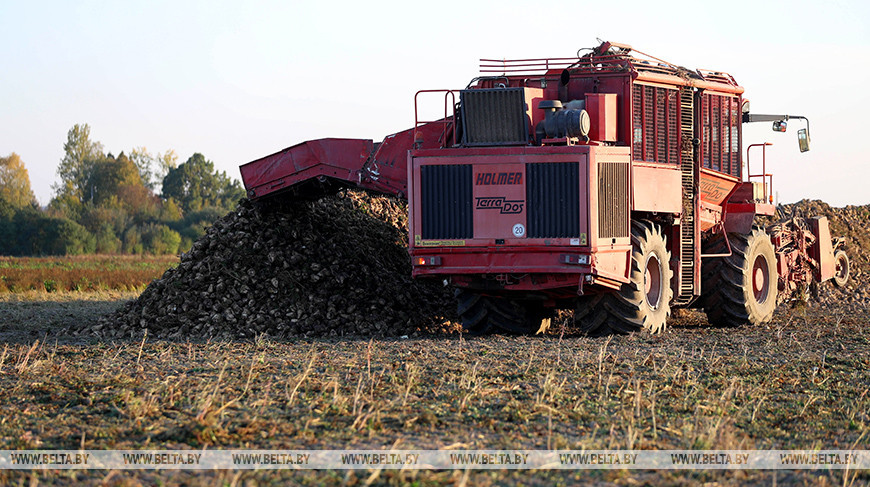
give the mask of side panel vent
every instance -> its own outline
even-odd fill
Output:
[[[629,208],[628,187],[629,167],[628,163],[598,163],[598,224],[599,238],[620,238],[629,236]]]
[[[461,112],[463,133],[462,144],[466,146],[518,145],[527,144],[529,137],[527,124],[525,100],[525,91],[521,88],[506,88],[504,89],[487,89],[465,90],[461,91]]]
[[[528,207],[527,212],[527,233],[529,238],[571,238],[580,236],[579,205],[579,162],[566,162],[564,163],[530,163],[526,165],[526,199]]]
[[[461,239],[473,237],[472,189],[472,167],[469,163],[465,165],[426,165],[421,167],[421,233],[423,239]]]

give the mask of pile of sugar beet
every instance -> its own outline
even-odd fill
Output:
[[[344,191],[315,201],[298,201],[262,207],[243,200],[235,210],[216,221],[188,252],[182,254],[178,265],[150,284],[138,299],[128,302],[119,311],[101,320],[91,331],[103,337],[134,337],[144,333],[159,338],[250,338],[263,335],[277,338],[305,336],[397,336],[455,330],[453,290],[438,279],[412,279],[410,260],[407,251],[407,220],[405,203],[394,198],[373,196],[360,192]]]
[[[136,337],[147,331],[150,337],[182,339],[323,336],[398,336],[418,333],[458,331],[452,288],[437,279],[412,279],[407,247],[407,223],[406,204],[398,199],[351,191],[346,191],[314,201],[286,202],[280,207],[255,208],[250,201],[242,201],[236,209],[215,222],[187,253],[182,254],[178,265],[150,284],[138,299],[126,303],[119,311],[104,318],[87,330],[102,337]],[[809,305],[851,310],[867,310],[870,305],[870,205],[833,208],[820,201],[805,200],[781,208],[787,213],[829,216],[833,236],[846,235],[852,275],[845,289],[837,289],[830,282],[820,286],[818,296],[809,298]],[[571,313],[562,312],[554,323],[572,324]]]

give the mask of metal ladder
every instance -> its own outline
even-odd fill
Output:
[[[694,88],[683,88],[680,92],[680,136],[682,199],[682,207],[683,211],[680,224],[680,254],[681,270],[679,278],[679,292],[674,300],[674,304],[683,305],[690,303],[696,294],[695,278],[696,248],[696,241],[699,237],[696,209],[696,195],[695,166],[693,141],[694,137]]]

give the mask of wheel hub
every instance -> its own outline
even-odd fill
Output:
[[[770,282],[769,270],[766,259],[760,254],[755,260],[753,267],[752,278],[753,295],[756,301],[760,303],[764,302],[768,297]]]
[[[650,254],[647,259],[644,280],[644,288],[646,301],[650,308],[655,309],[659,307],[662,294],[662,272],[658,258],[654,254]]]

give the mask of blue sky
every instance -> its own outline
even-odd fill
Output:
[[[837,206],[870,203],[870,170],[863,146],[866,130],[859,124],[870,104],[866,81],[870,76],[870,2],[646,2],[361,2],[79,1],[53,2],[0,0],[0,155],[18,152],[30,171],[33,188],[42,205],[49,201],[67,131],[76,123],[89,123],[92,136],[115,154],[143,145],[153,153],[174,149],[182,162],[198,151],[236,178],[239,165],[301,141],[321,137],[354,137],[378,139],[413,125],[413,93],[422,88],[463,88],[478,72],[478,58],[569,57],[579,48],[597,45],[596,38],[631,44],[634,48],[683,66],[728,71],[744,86],[754,112],[802,114],[811,119],[812,152],[799,154],[794,122],[786,134],[773,133],[766,123],[744,129],[744,142],[773,142],[767,158],[781,202],[818,198]]]

